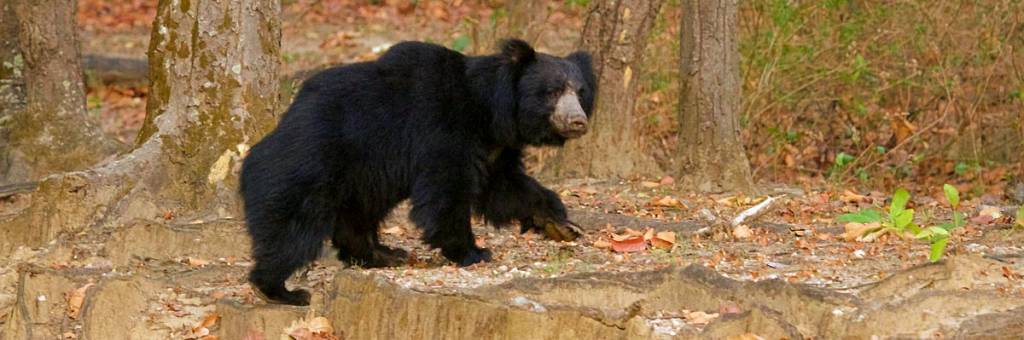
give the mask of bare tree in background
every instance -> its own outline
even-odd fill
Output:
[[[558,176],[624,177],[657,173],[657,167],[651,156],[641,152],[633,126],[638,73],[644,48],[663,0],[617,0],[613,1],[595,1],[588,10],[582,37],[582,48],[593,54],[595,71],[599,84],[599,91],[596,108],[591,119],[591,131],[581,138],[570,142],[546,165],[545,173]]]
[[[4,65],[0,74],[4,121],[3,148],[0,152],[0,184],[35,180],[51,173],[85,169],[117,151],[121,145],[103,134],[97,123],[87,115],[75,19],[78,1],[50,1],[14,0],[3,2],[0,24],[2,39],[0,56]]]
[[[47,177],[33,192],[20,195],[18,199],[29,200],[26,208],[0,220],[0,257],[19,245],[36,246],[52,240],[59,232],[80,230],[88,226],[109,227],[136,220],[160,220],[167,216],[213,219],[236,216],[241,213],[237,197],[237,172],[248,145],[254,143],[276,123],[280,35],[280,2],[276,0],[200,0],[182,1],[160,0],[150,42],[149,58],[151,83],[146,120],[132,152],[88,170]]]
[[[684,0],[681,28],[681,66],[680,126],[678,155],[682,165],[679,174],[684,183],[700,191],[715,192],[736,190],[749,192],[753,187],[749,164],[740,137],[739,112],[741,91],[737,34],[737,0]]]

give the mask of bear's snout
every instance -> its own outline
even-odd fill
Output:
[[[555,112],[551,115],[550,120],[558,134],[566,138],[576,138],[586,134],[588,127],[588,119],[579,101],[579,98],[574,90],[567,89],[565,93],[560,96],[555,107]]]

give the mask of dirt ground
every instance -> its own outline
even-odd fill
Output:
[[[477,241],[495,252],[495,261],[466,268],[451,267],[436,251],[425,248],[400,207],[382,228],[385,243],[411,251],[408,266],[385,269],[346,268],[326,250],[322,260],[293,278],[290,285],[314,291],[314,303],[308,308],[268,305],[255,296],[244,280],[248,265],[248,246],[243,224],[238,220],[146,222],[62,236],[43,249],[20,249],[0,266],[2,325],[6,338],[114,338],[128,333],[140,338],[201,338],[204,333],[230,339],[252,336],[276,337],[301,320],[325,320],[340,338],[435,338],[442,334],[459,338],[670,338],[754,336],[769,338],[901,336],[918,337],[983,336],[1001,338],[1024,332],[1023,233],[1000,221],[970,226],[955,236],[946,259],[936,264],[927,263],[927,244],[889,237],[867,243],[842,240],[841,229],[826,220],[833,213],[808,206],[850,207],[836,196],[799,189],[776,189],[784,201],[770,213],[750,225],[751,234],[736,238],[736,230],[719,233],[706,216],[728,218],[758,202],[740,197],[673,196],[680,188],[643,182],[566,181],[553,186],[562,195],[585,234],[575,242],[556,242],[534,235],[476,224]],[[675,243],[666,249],[649,248],[624,254],[599,245],[627,228],[676,233]],[[680,202],[671,207],[658,206],[666,195]]]
[[[418,241],[418,232],[405,217],[406,207],[400,207],[381,229],[384,243],[410,251],[409,264],[398,268],[366,269],[344,266],[326,246],[322,259],[293,278],[289,285],[312,290],[315,299],[309,308],[269,305],[256,298],[244,279],[250,264],[244,225],[238,218],[214,221],[167,219],[93,228],[74,235],[61,235],[44,248],[19,249],[0,261],[0,339],[116,339],[276,339],[283,335],[301,339],[348,339],[525,338],[529,339],[806,338],[815,337],[1012,338],[1024,333],[1024,231],[1013,228],[1015,205],[1001,197],[981,195],[962,202],[969,225],[954,232],[944,261],[928,263],[928,243],[886,235],[869,243],[846,239],[836,215],[865,207],[887,205],[889,194],[825,188],[764,185],[759,196],[695,195],[666,177],[617,181],[582,179],[544,179],[560,195],[585,233],[573,242],[549,241],[542,236],[475,224],[478,243],[494,251],[494,261],[465,268],[455,267]],[[362,16],[381,21],[309,20],[310,11],[285,11],[283,72],[289,74],[327,64],[365,60],[400,39],[452,38],[457,21],[392,22],[385,11]],[[94,87],[105,128],[130,142],[144,114],[144,89],[108,96]],[[83,30],[83,52],[143,58],[149,33],[144,27],[117,31]],[[912,203],[924,220],[949,216],[939,190],[917,193]],[[780,200],[764,215],[737,228],[726,222],[770,196]],[[551,51],[563,53],[573,40],[569,30],[544,35]],[[617,247],[617,238],[630,233],[654,234],[631,253]],[[19,194],[3,198],[0,216],[23,208]]]

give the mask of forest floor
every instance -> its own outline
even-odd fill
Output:
[[[410,251],[408,265],[384,269],[345,268],[326,247],[322,259],[293,278],[289,285],[314,292],[313,306],[305,308],[265,304],[244,281],[249,262],[247,237],[239,220],[144,222],[62,236],[43,249],[22,249],[0,264],[0,306],[6,334],[20,334],[16,328],[28,324],[33,336],[59,335],[101,338],[129,332],[143,338],[199,338],[210,333],[226,339],[260,339],[333,325],[335,333],[350,339],[396,336],[427,339],[438,335],[529,334],[531,327],[546,327],[536,337],[647,338],[748,336],[777,337],[901,335],[917,337],[1006,336],[1024,331],[1024,230],[1013,229],[1008,213],[1013,207],[968,200],[960,210],[969,213],[968,226],[955,231],[944,261],[928,264],[928,243],[886,235],[867,243],[847,238],[844,227],[832,221],[836,214],[865,206],[882,205],[886,196],[876,192],[862,195],[790,188],[770,190],[779,200],[767,214],[738,228],[720,223],[759,203],[760,197],[685,195],[673,183],[572,181],[554,184],[585,233],[573,242],[552,241],[534,233],[520,234],[513,228],[495,229],[476,222],[477,242],[495,252],[494,261],[463,268],[454,267],[435,251],[424,247],[401,206],[382,227],[383,243]],[[915,198],[916,211],[933,216],[949,215],[934,197]]]
[[[616,181],[580,179],[545,180],[562,197],[584,234],[573,242],[556,242],[533,233],[519,234],[516,228],[497,229],[475,222],[477,243],[494,251],[494,261],[463,268],[455,267],[418,241],[419,231],[405,218],[406,207],[399,207],[381,229],[384,243],[411,252],[407,266],[379,269],[345,268],[326,248],[321,260],[296,275],[289,284],[315,293],[311,308],[268,305],[255,296],[244,280],[250,263],[248,237],[240,220],[182,221],[169,214],[166,219],[86,230],[74,235],[63,235],[41,249],[20,249],[0,262],[0,338],[123,338],[125,333],[141,339],[173,338],[274,339],[285,333],[299,339],[421,338],[491,336],[535,338],[774,338],[897,335],[917,337],[1009,336],[1024,332],[1024,232],[1013,217],[1019,203],[987,192],[965,199],[958,210],[966,214],[967,226],[954,230],[944,260],[929,264],[929,243],[890,234],[868,241],[849,235],[858,226],[836,222],[837,215],[875,206],[884,211],[890,202],[890,193],[832,188],[822,182],[799,187],[765,185],[759,195],[697,195],[666,177]],[[287,7],[283,41],[284,75],[333,63],[372,59],[380,49],[403,38],[452,41],[458,15],[425,7],[425,18],[409,22],[393,20],[395,8],[310,9]],[[91,86],[90,104],[109,131],[130,143],[145,113],[145,88]],[[149,33],[146,27],[84,30],[83,52],[143,58]],[[910,204],[922,225],[946,221],[951,214],[941,188],[919,189]],[[778,199],[762,215],[735,227],[728,221],[770,196]],[[21,208],[14,196],[5,198],[0,213]],[[560,53],[571,44],[553,39],[551,49]],[[363,11],[352,21],[338,14],[346,10]],[[85,25],[104,26],[108,23],[86,20]]]

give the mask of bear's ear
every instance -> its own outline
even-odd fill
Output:
[[[582,72],[587,73],[593,73],[592,57],[590,53],[585,51],[580,50],[572,53],[566,57],[568,59],[574,63],[579,67]]]
[[[598,86],[595,74],[593,69],[592,58],[591,54],[585,51],[576,51],[567,56],[566,58],[578,67],[586,84],[585,83],[586,92],[581,94],[582,103],[581,103],[585,111],[589,116],[592,112],[596,95],[598,91]]]
[[[536,57],[536,51],[526,42],[519,39],[509,39],[501,42],[501,54],[508,59],[514,64],[524,65],[533,61]]]

